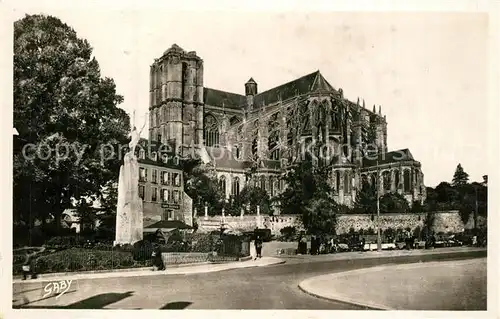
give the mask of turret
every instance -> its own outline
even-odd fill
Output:
[[[258,92],[257,88],[257,84],[253,78],[250,78],[245,85],[245,93],[247,100],[247,107],[250,111],[253,107],[254,99],[255,94],[256,96]]]

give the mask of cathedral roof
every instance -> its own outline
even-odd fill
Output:
[[[214,89],[208,88],[204,88],[204,102],[206,105],[222,107],[234,109],[241,109],[246,103],[246,97],[242,95]]]
[[[400,149],[402,150],[393,151],[385,153],[378,153],[378,164],[380,165],[392,163],[396,163],[402,161],[415,161],[409,149]],[[373,155],[368,155],[363,160],[363,167],[371,167],[377,165],[377,158]]]
[[[319,70],[304,76],[297,79],[261,93],[256,95],[254,99],[254,105],[258,107],[276,102],[280,100],[286,100],[295,96],[309,93],[322,91],[323,92],[337,92],[326,80],[321,74]]]

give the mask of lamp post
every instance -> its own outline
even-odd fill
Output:
[[[377,160],[376,165],[377,169],[376,186],[377,207],[377,251],[380,252],[381,250],[381,242],[380,223],[380,213],[379,184],[379,168],[378,153],[377,156]]]

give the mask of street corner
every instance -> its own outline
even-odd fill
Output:
[[[404,264],[389,264],[378,266],[322,275],[309,278],[299,283],[299,289],[310,295],[323,299],[351,304],[376,310],[486,310],[486,258],[473,258],[473,259],[445,261],[423,262]],[[457,296],[456,290],[459,290],[468,298]]]
[[[363,271],[374,270],[371,268],[364,269],[317,276],[306,279],[299,283],[298,288],[303,292],[314,297],[321,299],[349,304],[373,310],[393,310],[393,309],[385,305],[375,303],[368,300],[363,300],[358,298],[354,298],[344,294],[335,288],[331,283],[335,278],[362,273]]]

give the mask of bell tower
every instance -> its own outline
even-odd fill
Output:
[[[203,60],[197,56],[195,52],[187,52],[175,44],[154,61],[150,68],[150,121],[149,136],[150,140],[158,141],[164,144],[174,143],[177,152],[202,144],[203,135]]]

